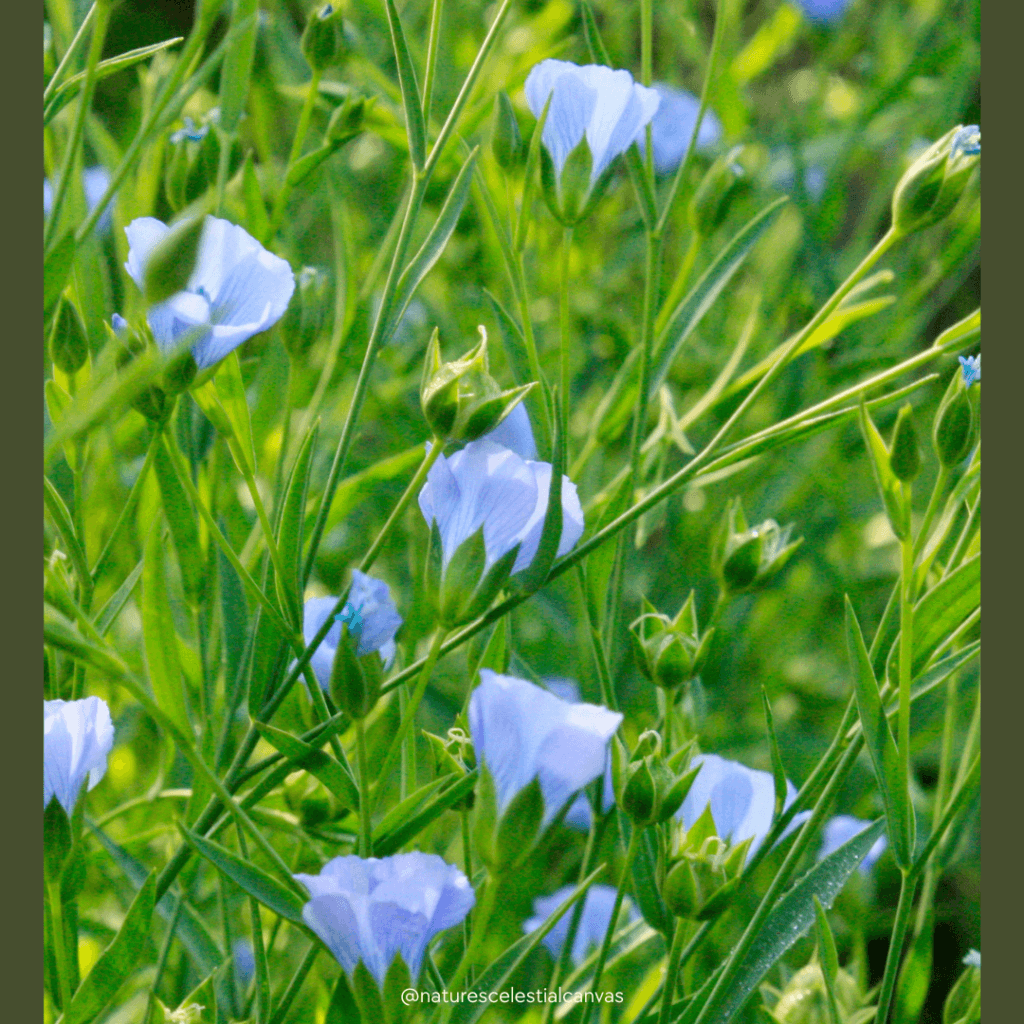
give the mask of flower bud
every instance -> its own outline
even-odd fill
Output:
[[[688,207],[688,218],[691,228],[702,237],[707,237],[724,222],[733,203],[742,193],[751,187],[751,180],[763,161],[763,154],[756,147],[740,145],[734,148],[714,162],[693,194]]]
[[[932,427],[932,443],[941,464],[948,470],[967,459],[978,438],[978,413],[969,387],[965,385],[966,372],[954,374],[939,405]]]
[[[709,650],[713,629],[701,636],[698,631],[693,591],[673,621],[658,612],[645,598],[644,605],[647,611],[630,625],[634,657],[642,673],[655,684],[666,689],[672,689],[694,677],[700,671]]]
[[[330,694],[336,705],[354,719],[363,719],[372,711],[380,697],[383,680],[381,657],[376,650],[360,658],[356,652],[361,627],[358,610],[353,610],[348,620],[341,619],[341,634],[335,655],[329,685]]]
[[[346,50],[340,8],[335,8],[330,2],[311,13],[299,44],[303,55],[314,72],[322,72],[338,62]]]
[[[339,145],[353,137],[360,132],[368,105],[364,96],[350,91],[345,97],[341,105],[336,108],[332,114],[324,138],[325,143],[332,145]]]
[[[505,91],[501,89],[495,99],[493,112],[492,151],[498,164],[507,172],[511,171],[521,166],[526,160],[527,148],[523,141],[517,119],[509,97]]]
[[[53,363],[66,374],[73,374],[83,367],[88,357],[89,351],[88,340],[84,324],[76,307],[65,294],[59,300],[50,335],[50,350]]]
[[[436,327],[428,343],[421,383],[421,406],[428,424],[437,439],[464,442],[475,440],[496,427],[533,387],[533,383],[503,392],[488,372],[487,335],[482,324],[479,329],[481,341],[460,359],[449,363],[441,363],[438,333]]]
[[[619,806],[637,827],[644,827],[668,820],[680,807],[700,768],[679,773],[679,768],[689,761],[689,746],[677,751],[666,761],[662,755],[660,735],[649,729],[639,739],[630,761],[623,766],[613,757],[613,769],[617,775],[616,784]]]
[[[909,403],[900,408],[895,426],[890,454],[890,466],[895,477],[904,483],[911,483],[920,472],[921,462],[918,442],[913,420],[913,410]]]
[[[980,132],[977,126],[957,126],[929,147],[912,163],[899,182],[893,195],[892,208],[893,228],[900,234],[908,234],[928,227],[945,218],[958,202],[980,157]]]
[[[749,528],[740,502],[737,498],[730,506],[723,521],[715,560],[721,585],[726,593],[740,593],[763,585],[785,565],[802,540],[789,541],[793,528],[792,523],[783,528],[770,518],[757,526]]]
[[[316,267],[303,267],[297,276],[296,295],[289,304],[282,321],[282,335],[287,352],[293,360],[301,360],[308,352],[324,327],[331,298],[331,282],[328,274]]]

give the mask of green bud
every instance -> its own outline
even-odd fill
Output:
[[[781,1024],[829,1024],[832,1019],[828,1003],[827,991],[820,963],[813,960],[794,974],[780,995],[773,1011],[773,1017]],[[860,992],[856,980],[845,970],[840,967],[833,981],[835,996],[843,1020],[873,1020],[873,1014],[863,1008],[873,1005],[870,1000]]]
[[[346,50],[343,30],[341,10],[328,3],[311,12],[299,44],[303,55],[314,72],[322,72],[340,61]]]
[[[802,542],[802,538],[791,541],[792,525],[781,527],[771,518],[750,529],[738,498],[728,508],[719,532],[715,561],[721,585],[726,593],[739,593],[763,585],[783,567]]]
[[[66,374],[73,374],[83,367],[88,359],[89,349],[85,326],[76,307],[66,295],[62,295],[59,300],[50,335],[50,352],[53,363]]]
[[[611,163],[595,182],[591,183],[592,155],[587,141],[584,137],[567,158],[560,175],[556,174],[555,166],[545,146],[540,149],[540,169],[542,193],[553,216],[566,227],[572,227],[586,218],[603,195],[614,171],[615,161]]]
[[[911,165],[900,180],[893,195],[892,208],[893,227],[900,234],[907,234],[924,229],[945,218],[958,202],[980,157],[980,132],[976,126],[957,126],[924,151]]]
[[[890,466],[895,477],[904,483],[911,483],[920,472],[921,462],[918,442],[913,420],[913,410],[908,402],[899,410],[890,451]]]
[[[969,454],[977,439],[977,412],[969,390],[964,386],[963,375],[958,369],[954,374],[935,416],[932,433],[933,445],[941,464],[948,469],[957,465]]]
[[[499,559],[485,572],[486,555],[482,526],[456,549],[443,575],[436,573],[427,581],[431,593],[437,595],[436,607],[440,623],[450,628],[466,623],[486,611],[508,579],[519,550],[518,544]],[[440,561],[440,537],[435,521],[431,531],[431,562],[436,566]]]
[[[44,869],[47,879],[57,881],[72,848],[72,833],[70,820],[57,798],[53,796],[44,811]]]
[[[707,237],[724,222],[733,203],[742,193],[751,187],[752,176],[759,170],[763,160],[763,153],[755,147],[742,145],[735,147],[712,164],[692,196],[687,210],[690,227],[700,236]]]
[[[328,144],[337,145],[349,140],[361,131],[365,113],[369,105],[364,97],[358,93],[350,92],[345,97],[341,105],[336,108],[332,114],[323,141]]]
[[[196,265],[198,250],[204,227],[204,217],[194,217],[179,223],[163,238],[153,251],[145,267],[144,291],[148,305],[156,305],[185,289]]]
[[[625,780],[620,801],[620,805],[624,813],[638,826],[650,825],[655,818],[656,804],[655,782],[647,757],[627,766],[625,772]]]
[[[527,148],[523,141],[517,119],[509,97],[503,89],[496,94],[493,111],[492,152],[499,166],[507,172],[516,169],[526,162]]]
[[[478,329],[482,340],[459,360],[446,363],[441,362],[438,329],[434,330],[428,343],[421,381],[421,406],[425,417],[435,437],[441,440],[463,442],[475,440],[496,427],[533,387],[533,383],[504,391],[488,373],[487,336],[485,328],[481,325]]]
[[[639,739],[631,759],[625,766],[618,748],[613,748],[613,768],[620,807],[638,828],[666,821],[677,812],[699,770],[699,766],[688,772],[678,770],[689,762],[691,750],[689,746],[677,751],[667,760],[663,757],[660,734],[652,730],[646,730]]]
[[[693,869],[688,859],[684,858],[676,863],[667,873],[662,890],[662,895],[668,908],[675,916],[687,919],[693,919],[700,908],[702,903]]]
[[[373,651],[362,657],[356,655],[356,639],[349,634],[347,624],[342,622],[341,633],[334,660],[329,685],[330,694],[336,705],[354,719],[363,719],[372,711],[380,697],[383,680],[383,673],[379,652]]]
[[[667,689],[675,688],[692,678],[699,672],[707,655],[713,630],[709,630],[703,637],[699,634],[696,615],[693,591],[673,621],[663,614],[658,613],[645,598],[644,605],[647,611],[630,625],[634,657],[642,673],[655,684]]]
[[[297,276],[296,293],[289,304],[282,321],[282,335],[287,352],[294,361],[303,359],[321,332],[326,321],[331,299],[331,282],[328,273],[314,267],[303,267]]]

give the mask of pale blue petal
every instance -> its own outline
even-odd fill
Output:
[[[746,769],[748,779],[752,790],[746,813],[733,841],[742,841],[748,838],[753,840],[749,849],[748,857],[758,849],[770,829],[774,815],[774,778],[772,774],[765,771]]]
[[[44,179],[44,184],[43,188],[44,192],[44,217],[49,217],[53,203],[53,189],[51,184],[48,179]]]
[[[356,654],[361,657],[373,651],[381,651],[385,645],[391,643],[395,634],[403,621],[390,597],[390,592],[386,583],[354,569],[352,584],[348,603],[359,610],[362,624]]]
[[[583,138],[597,102],[597,93],[579,74],[580,68],[573,63],[548,59],[535,66],[528,76],[524,88],[528,104],[535,117],[539,118],[548,99],[552,96],[542,138],[555,166],[556,172],[560,176],[566,160]]]
[[[44,701],[44,807],[54,795],[70,817],[83,784],[88,780],[88,788],[92,789],[101,781],[106,771],[108,755],[113,744],[114,732],[108,705],[99,697],[92,696],[76,701]]]
[[[153,251],[168,233],[170,229],[160,221],[151,217],[142,217],[134,220],[124,229],[129,245],[128,257],[124,266],[130,277],[140,289],[144,288],[145,266]]]
[[[535,460],[538,454],[530,420],[525,405],[521,400],[512,410],[506,418],[490,432],[484,435],[485,439],[509,449],[525,460]]]
[[[341,624],[335,621],[310,660],[310,664],[319,684],[324,691],[328,690],[335,655],[341,636]],[[310,598],[305,602],[303,620],[303,635],[306,646],[310,644],[333,610],[338,601],[336,597]]]
[[[340,893],[316,896],[303,906],[302,919],[322,940],[345,971],[351,976],[360,960],[366,961],[365,951],[361,948],[359,927],[349,899]],[[295,875],[297,879],[305,883],[307,876]]]
[[[529,462],[525,464],[533,471],[536,484],[536,500],[530,516],[515,538],[521,545],[512,572],[517,573],[528,567],[536,555],[541,538],[548,502],[552,469],[551,464],[544,462]],[[563,521],[557,555],[562,556],[572,549],[582,535],[584,527],[583,514],[576,486],[568,477],[563,475],[561,497],[562,501]]]
[[[852,0],[796,0],[808,19],[813,22],[822,24],[833,23],[840,19]]]
[[[617,891],[608,885],[591,885],[584,898],[584,904],[571,955],[573,963],[577,968],[585,959],[589,952],[601,944],[613,911]],[[575,887],[569,884],[546,896],[534,899],[534,916],[524,922],[523,931],[528,934],[540,928],[548,917],[571,895]],[[542,941],[555,960],[561,955],[575,908],[571,907],[556,923]],[[629,900],[625,899],[621,905],[629,921],[636,920],[637,915]]]
[[[659,106],[651,122],[651,136],[655,171],[659,174],[668,174],[678,167],[687,151],[700,106],[699,99],[688,92],[662,84],[652,86],[660,98]],[[721,124],[712,110],[706,109],[696,141],[699,150],[713,145],[721,137]],[[645,150],[645,132],[640,131],[637,141],[642,154]]]
[[[818,856],[818,861],[830,855],[855,836],[869,827],[871,823],[849,815],[838,815],[828,820],[823,830],[823,843]],[[860,873],[867,874],[885,851],[888,842],[884,833],[873,845],[859,867]]]
[[[624,152],[634,142],[654,116],[660,101],[658,94],[654,90],[635,84],[629,71],[612,69],[599,65],[587,65],[579,70],[584,79],[597,93],[597,99],[586,134],[593,158],[591,181],[596,180],[616,156]]]
[[[717,834],[724,839],[739,841],[743,838],[738,835],[754,794],[752,783],[746,772],[735,768],[725,775],[715,786],[711,793],[710,800],[711,813],[715,823]]]
[[[102,198],[110,184],[110,175],[106,168],[99,166],[83,169],[82,175],[83,187],[89,212],[93,211]],[[112,206],[108,203],[97,223],[97,228],[100,232],[109,231],[112,224]]]

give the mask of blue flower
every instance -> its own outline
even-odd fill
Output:
[[[981,359],[979,355],[965,357],[963,356],[958,357],[962,370],[962,374],[965,387],[970,387],[973,383],[981,381]]]
[[[827,24],[837,22],[849,7],[851,0],[796,0],[810,22],[821,24]]]
[[[662,83],[655,83],[653,87],[661,100],[651,123],[651,133],[654,168],[659,175],[673,172],[682,161],[687,151],[700,107],[699,99],[688,92]],[[706,108],[697,137],[697,149],[704,149],[714,145],[722,134],[721,124],[712,110]],[[641,131],[636,140],[642,154],[645,150],[645,132]]]
[[[849,815],[839,815],[831,818],[825,825],[823,831],[823,843],[818,855],[818,860],[824,859],[855,836],[869,827],[871,823]],[[860,873],[867,874],[882,855],[887,847],[887,838],[883,834],[873,845],[859,866]]]
[[[481,684],[471,694],[468,717],[477,762],[486,765],[494,781],[499,812],[504,811],[515,795],[537,777],[546,805],[542,825],[548,825],[571,797],[604,772],[608,758],[608,743],[624,717],[603,707],[586,703],[569,703],[528,681],[480,669]]]
[[[760,846],[771,827],[774,811],[774,778],[769,772],[751,769],[740,763],[724,759],[717,755],[708,754],[695,757],[691,765],[702,765],[677,816],[689,830],[709,805],[718,836],[735,845],[749,838],[753,840],[748,852],[748,860]],[[810,816],[808,811],[795,816],[784,834],[788,834]],[[784,810],[795,800],[796,789],[788,779]]]
[[[531,565],[539,546],[548,499],[552,468],[549,463],[524,459],[484,436],[447,458],[442,453],[432,467],[419,496],[419,505],[428,525],[437,522],[442,544],[442,564],[445,569],[460,545],[482,527],[487,569],[516,545],[521,545],[511,572],[516,574]],[[563,526],[557,553],[561,557],[572,549],[583,533],[583,513],[575,485],[563,475],[562,488]]]
[[[240,937],[234,941],[232,948],[235,975],[242,986],[246,986],[255,974],[255,959],[253,947],[248,938]]]
[[[322,688],[328,690],[334,658],[341,639],[341,622],[347,622],[350,634],[357,639],[356,655],[362,657],[377,650],[386,669],[396,654],[394,636],[403,621],[392,600],[386,583],[354,569],[352,583],[348,600],[311,659],[310,664]],[[305,643],[309,645],[337,604],[336,596],[308,599],[304,604],[303,633]]]
[[[959,155],[974,156],[981,154],[981,134],[978,125],[970,125],[962,128],[955,134],[951,144],[949,160],[954,161]]]
[[[103,165],[82,169],[82,183],[89,214],[93,211],[102,198],[110,184],[110,174]],[[97,229],[101,232],[109,231],[112,226],[112,210],[109,203],[97,222]],[[49,180],[44,179],[44,216],[49,216],[53,203],[54,195],[52,186]]]
[[[581,791],[571,805],[565,816],[564,821],[567,826],[580,831],[590,830],[592,814],[588,791]],[[580,699],[579,687],[575,680],[558,677],[547,677],[542,680],[549,691],[562,700],[569,703],[579,703]],[[614,783],[612,778],[610,752],[607,757],[601,790],[602,813],[607,814],[615,805]]]
[[[965,966],[974,967],[981,969],[981,956],[980,951],[970,949],[963,959],[962,962]]]
[[[241,227],[208,215],[199,247],[196,266],[185,290],[148,310],[147,320],[160,350],[171,351],[191,330],[199,334],[191,349],[199,370],[215,365],[243,342],[276,323],[284,313],[295,287],[293,272],[286,261],[266,250]],[[143,288],[146,262],[170,228],[152,217],[136,218],[125,230],[130,247],[125,269],[139,287]]]
[[[630,72],[597,65],[580,65],[547,58],[532,69],[525,82],[525,95],[532,113],[539,118],[550,95],[551,102],[542,137],[559,177],[569,155],[585,136],[592,158],[591,185],[597,180],[614,159],[636,141],[654,115],[659,103],[658,92],[635,83]]]
[[[491,431],[482,437],[510,450],[525,460],[536,460],[538,454],[529,416],[523,402],[519,402],[505,418]]]
[[[401,957],[415,983],[428,943],[437,934],[460,923],[475,903],[475,894],[465,874],[436,855],[412,852],[380,859],[343,856],[330,860],[318,875],[298,874],[293,876],[306,887],[312,897],[302,910],[303,921],[319,936],[351,978],[360,960],[381,985],[394,958]]]
[[[108,704],[97,696],[92,696],[76,701],[44,701],[44,809],[55,796],[68,815],[72,814],[80,791],[87,777],[90,790],[99,783],[105,774],[108,756],[113,743],[114,733]]]
[[[615,888],[605,885],[592,885],[587,892],[571,954],[573,964],[578,967],[582,964],[591,949],[598,947],[603,941],[614,907],[616,892]],[[540,897],[534,900],[534,916],[523,923],[523,932],[528,934],[540,928],[549,915],[571,895],[576,887],[569,885],[557,890],[547,897]],[[542,941],[554,959],[560,957],[566,940],[574,910],[573,906],[562,916]],[[636,920],[637,915],[629,900],[625,898],[621,908],[626,914],[630,922]]]
[[[197,129],[194,122],[191,117],[185,116],[183,119],[184,126],[171,134],[168,141],[172,144],[176,144],[183,141],[187,141],[198,142],[202,141],[210,130],[210,122],[205,123]]]

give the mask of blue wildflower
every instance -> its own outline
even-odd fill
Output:
[[[658,107],[650,123],[654,166],[656,172],[663,175],[675,171],[686,155],[700,106],[700,100],[689,92],[661,83],[654,83],[653,88],[660,98]],[[702,150],[714,145],[721,136],[722,130],[720,122],[712,110],[706,108],[697,137],[697,149]],[[645,150],[645,132],[641,131],[636,140],[642,154]]]
[[[225,220],[207,216],[199,247],[196,265],[186,289],[148,310],[147,321],[160,350],[170,351],[190,333],[198,335],[191,349],[199,371],[216,364],[244,341],[274,325],[284,313],[295,287],[293,272],[286,261],[264,249],[246,230]],[[171,228],[152,217],[134,219],[125,229],[130,247],[125,268],[135,283],[143,289],[147,260]]]
[[[91,214],[102,198],[110,184],[110,174],[104,166],[94,166],[82,170],[82,183],[88,211]],[[109,202],[97,222],[97,230],[102,233],[112,229],[112,207]],[[53,188],[49,180],[44,179],[44,217],[48,217],[52,208],[54,196]]]
[[[203,140],[211,128],[209,123],[204,123],[201,127],[197,128],[192,118],[188,116],[183,117],[184,127],[177,130],[170,135],[169,140],[170,144],[176,144],[183,141],[199,142]]]
[[[869,827],[871,823],[849,815],[839,815],[831,818],[824,826],[822,847],[818,855],[818,860],[824,859],[855,836]],[[867,874],[882,855],[887,847],[887,838],[883,834],[873,845],[858,868],[862,874]]]
[[[980,355],[975,355],[966,357],[962,356],[958,357],[962,370],[962,374],[965,387],[969,388],[973,383],[981,381],[981,360]]]
[[[979,950],[970,949],[961,962],[966,966],[973,967],[981,969],[981,955]]]
[[[614,908],[616,893],[615,888],[605,885],[592,885],[587,892],[571,953],[572,963],[579,968],[591,950],[599,946],[603,940]],[[568,885],[557,890],[548,896],[536,898],[534,902],[534,915],[523,923],[523,932],[528,934],[540,928],[549,915],[571,895],[575,887]],[[543,939],[543,943],[555,959],[560,957],[565,944],[574,911],[572,907],[558,921]],[[625,899],[620,910],[631,921],[637,920],[637,914],[629,900]]]
[[[255,973],[255,958],[253,946],[248,938],[240,937],[232,944],[233,964],[236,977],[243,987],[247,985]]]
[[[544,799],[543,825],[548,825],[571,798],[606,770],[609,742],[624,716],[601,706],[584,703],[569,703],[530,682],[484,669],[480,671],[481,683],[471,694],[468,715],[472,740],[478,762],[486,765],[494,781],[499,812],[503,811],[517,793],[537,777]]]
[[[44,809],[55,796],[68,815],[72,814],[83,784],[88,778],[88,789],[94,788],[104,776],[114,736],[109,707],[100,697],[92,696],[76,701],[44,701]]]
[[[970,125],[962,128],[955,134],[951,144],[950,153],[950,160],[955,160],[959,155],[972,156],[981,154],[981,134],[978,125]]]
[[[390,964],[399,956],[404,962],[414,983],[418,975],[428,943],[437,934],[460,923],[475,903],[475,894],[465,874],[438,856],[414,851],[381,859],[342,855],[328,862],[317,875],[299,874],[293,876],[309,890],[311,898],[302,911],[303,920],[319,936],[351,978],[360,960],[382,987]]]
[[[503,420],[492,430],[482,437],[509,450],[525,460],[536,460],[538,453],[528,413],[523,402],[519,402]]]

